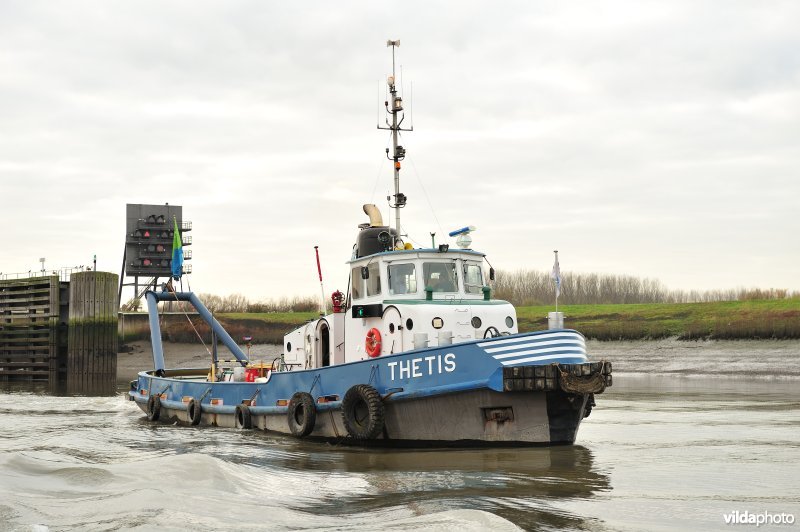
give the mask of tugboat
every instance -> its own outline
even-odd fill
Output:
[[[392,75],[388,77],[387,129],[391,131],[393,151],[386,154],[393,162],[395,227],[385,225],[378,207],[369,203],[363,207],[369,221],[361,224],[349,263],[350,273],[346,295],[338,291],[332,295],[332,311],[284,335],[283,353],[268,365],[253,363],[192,292],[174,292],[170,284],[146,293],[155,369],[139,373],[127,396],[153,421],[263,430],[305,438],[348,444],[394,446],[502,446],[574,444],[581,421],[592,411],[595,396],[612,384],[611,363],[588,361],[584,336],[554,320],[555,328],[519,334],[515,308],[508,302],[491,298],[494,272],[482,253],[471,249],[471,225],[451,232],[460,249],[432,242],[430,248],[416,248],[404,242],[399,216],[407,197],[399,191],[401,165],[406,153],[397,141],[403,119],[403,102],[394,77],[394,52],[400,41],[387,41],[392,50]],[[191,304],[235,357],[227,366],[214,357],[209,368],[165,369],[157,302],[184,301]]]

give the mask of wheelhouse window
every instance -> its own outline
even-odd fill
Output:
[[[466,263],[464,267],[464,282],[465,292],[469,294],[478,294],[482,293],[483,282],[482,269],[479,264],[471,263]]]
[[[425,282],[425,289],[432,289],[433,292],[458,292],[458,286],[455,263],[431,262],[425,262],[423,265],[423,274]]]
[[[415,267],[411,262],[407,264],[390,264],[388,268],[389,289],[389,293],[393,295],[415,293],[417,292],[417,285]]]
[[[361,274],[361,267],[356,267],[351,269],[351,287],[352,297],[354,300],[363,298],[363,280]]]
[[[368,264],[368,269],[369,275],[366,281],[367,289],[367,296],[379,295],[381,292],[380,264],[376,262]]]

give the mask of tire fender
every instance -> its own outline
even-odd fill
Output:
[[[385,408],[380,395],[375,388],[367,384],[359,384],[351,387],[346,393],[342,402],[341,411],[343,423],[349,435],[355,439],[362,440],[374,439],[383,432],[385,421]]]
[[[150,421],[157,421],[160,416],[161,404],[161,400],[160,395],[150,395],[147,405],[147,419]]]
[[[250,409],[248,405],[242,404],[236,405],[235,414],[235,424],[237,428],[248,429],[252,429],[252,418]]]
[[[314,429],[316,421],[316,408],[313,397],[309,393],[303,392],[297,392],[292,397],[289,403],[287,414],[288,425],[291,432],[295,437],[303,438],[309,435]]]
[[[192,426],[196,426],[200,424],[202,417],[202,409],[200,401],[191,398],[187,405],[187,411],[190,422]]]

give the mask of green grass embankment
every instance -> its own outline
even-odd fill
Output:
[[[559,310],[565,313],[565,326],[581,331],[587,338],[605,340],[634,339],[651,339],[674,337],[685,340],[702,339],[785,339],[800,338],[800,299],[795,299],[673,304],[662,303],[654,304],[578,305],[559,306]],[[554,310],[554,306],[538,306],[517,308],[520,331],[541,330],[547,327],[546,313]]]
[[[285,334],[296,327],[317,317],[316,312],[289,312],[285,313],[241,313],[217,314],[216,317],[233,339],[240,343],[243,336],[252,336],[255,343],[282,343]],[[209,342],[211,338],[210,327],[196,314],[185,315],[178,313],[162,315],[160,321],[163,339],[167,341],[189,343],[198,342],[198,334],[202,337],[204,342]],[[150,330],[146,312],[133,315],[126,315],[124,328],[120,322],[118,329],[122,343],[138,340],[150,340]]]
[[[707,339],[800,339],[800,299],[674,304],[661,303],[655,304],[571,305],[558,307],[565,315],[565,326],[580,331],[588,338],[603,340],[630,340],[675,337],[684,340]],[[319,316],[314,312],[289,312],[285,313],[238,313],[220,314],[216,317],[237,342],[244,336],[252,336],[257,343],[281,343],[285,333]],[[519,331],[524,332],[547,329],[547,313],[554,310],[554,306],[517,307]],[[162,326],[164,340],[177,342],[196,342],[197,335],[184,316],[171,316]],[[135,331],[128,327],[125,340],[149,338],[149,328],[143,319]],[[196,315],[191,322],[207,342],[210,338],[210,330]]]
[[[608,340],[655,339],[669,337],[677,337],[684,340],[703,339],[800,339],[800,299],[775,300],[674,304],[661,303],[656,304],[572,305],[558,307],[566,316],[565,326],[578,330],[590,339]],[[240,332],[280,343],[284,333],[299,325],[316,317],[316,312],[300,313],[224,314],[219,317],[234,337]],[[547,313],[554,310],[553,305],[517,308],[520,332],[547,329]]]

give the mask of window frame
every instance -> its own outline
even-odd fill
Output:
[[[438,261],[427,261],[423,260],[423,278],[425,291],[430,285],[433,272],[434,273],[442,273],[438,272],[430,271],[430,266],[433,265],[450,268],[453,276],[452,281],[453,290],[448,290],[434,289],[432,293],[456,294],[460,292],[457,265],[455,259],[448,262]],[[428,271],[426,275],[426,270]]]
[[[485,285],[484,273],[481,263],[475,261],[463,260],[463,283],[464,293],[468,295],[478,295],[482,294],[482,290]],[[480,277],[480,284],[476,285],[467,283],[468,277],[467,269],[476,268]],[[475,291],[470,291],[470,287],[475,287]]]
[[[351,296],[354,301],[362,299],[365,297],[365,289],[363,281],[361,277],[361,269],[360,265],[355,267],[351,268]],[[360,289],[356,289],[357,284],[355,283],[359,283]]]
[[[381,271],[381,262],[371,262],[366,265],[369,273],[368,279],[365,279],[366,297],[378,296],[382,294]],[[372,291],[373,287],[377,289],[375,292]]]
[[[414,262],[402,262],[398,263],[387,263],[387,280],[389,295],[411,295],[419,293],[419,285],[416,274],[416,268],[417,264]],[[413,280],[414,288],[413,290],[408,288],[403,292],[394,292],[393,283],[392,269],[399,267],[411,267],[411,273],[402,276],[403,280],[403,285],[409,285],[408,279],[411,278]]]

